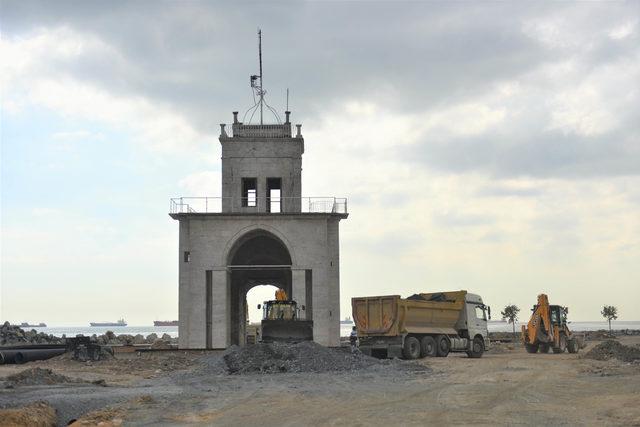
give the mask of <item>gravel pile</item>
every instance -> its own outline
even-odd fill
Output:
[[[626,346],[617,341],[612,340],[608,340],[599,344],[589,351],[582,357],[597,360],[608,360],[614,358],[626,362],[632,362],[640,359],[640,348],[630,346]]]
[[[16,374],[6,377],[6,380],[12,385],[50,385],[74,382],[78,382],[71,378],[55,373],[50,369],[45,369],[36,367],[24,370]]]
[[[23,330],[21,327],[5,322],[0,328],[0,346],[4,346],[24,344],[55,344],[64,343],[63,339],[43,333],[38,332],[34,329],[27,331]]]
[[[400,366],[409,370],[424,371],[429,370],[425,366],[414,363],[394,360],[382,360],[367,356],[359,352],[352,353],[349,348],[328,348],[310,341],[295,344],[277,343],[262,343],[241,347],[233,346],[228,349],[209,366],[228,374],[275,373],[281,373],[355,371],[369,369],[374,369],[390,365]]]

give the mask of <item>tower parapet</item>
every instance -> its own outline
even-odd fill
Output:
[[[232,136],[229,136],[226,131],[225,124],[221,124],[221,131],[220,138],[292,138],[292,130],[291,123],[289,120],[291,112],[285,111],[286,119],[285,123],[279,124],[245,124],[242,122],[238,121],[238,112],[233,112],[234,117],[234,121],[232,125]],[[301,125],[298,123],[295,138],[302,139],[301,130]]]

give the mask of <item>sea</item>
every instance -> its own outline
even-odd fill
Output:
[[[54,326],[50,327],[34,327],[25,329],[34,329],[40,332],[57,336],[74,336],[80,334],[87,336],[95,334],[100,335],[112,330],[116,335],[123,334],[135,335],[140,334],[146,336],[154,332],[159,336],[166,333],[172,337],[178,337],[178,326],[164,326],[160,327],[148,326],[101,327],[77,326]],[[584,331],[607,330],[609,324],[605,321],[587,321],[583,322],[569,322],[569,328],[575,331]],[[612,321],[612,329],[618,330],[631,329],[640,330],[640,321]],[[512,331],[512,324],[505,322],[491,321],[488,326],[489,332],[508,332]],[[348,324],[340,323],[341,336],[348,336],[354,323]],[[516,331],[520,330],[520,326],[527,323],[520,322],[516,322]]]

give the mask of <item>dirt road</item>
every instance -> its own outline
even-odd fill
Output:
[[[428,371],[399,373],[390,369],[368,370],[348,373],[244,375],[204,375],[188,357],[183,370],[169,373],[152,367],[143,371],[131,370],[126,378],[118,370],[111,379],[108,368],[99,371],[110,386],[102,387],[63,385],[56,389],[44,386],[25,387],[0,391],[0,403],[11,404],[44,399],[50,401],[67,420],[74,416],[73,407],[82,407],[78,402],[90,395],[92,402],[99,402],[84,410],[112,404],[104,416],[124,420],[124,425],[168,425],[172,424],[248,426],[291,425],[414,425],[435,424],[529,425],[640,425],[640,365],[614,361],[600,362],[569,354],[528,354],[520,349],[497,354],[486,354],[481,360],[452,355],[447,358],[424,359],[420,362],[430,367]],[[95,371],[88,367],[49,362],[57,372],[95,380]],[[632,345],[640,344],[640,337],[623,337],[620,341]],[[0,378],[17,368],[1,366]],[[21,366],[43,366],[45,362]],[[162,358],[154,362],[162,365]]]

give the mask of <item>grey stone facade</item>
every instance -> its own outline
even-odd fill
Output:
[[[292,136],[288,112],[287,121],[280,125],[243,125],[234,112],[233,136],[228,136],[225,127],[221,124],[222,166],[222,198],[172,198],[171,217],[179,221],[179,348],[225,348],[232,344],[244,345],[246,318],[246,293],[254,286],[270,284],[284,288],[299,305],[305,307],[300,316],[314,321],[314,341],[327,346],[339,346],[339,221],[347,217],[346,199],[301,197],[301,175],[304,144],[299,124],[296,135]]]

